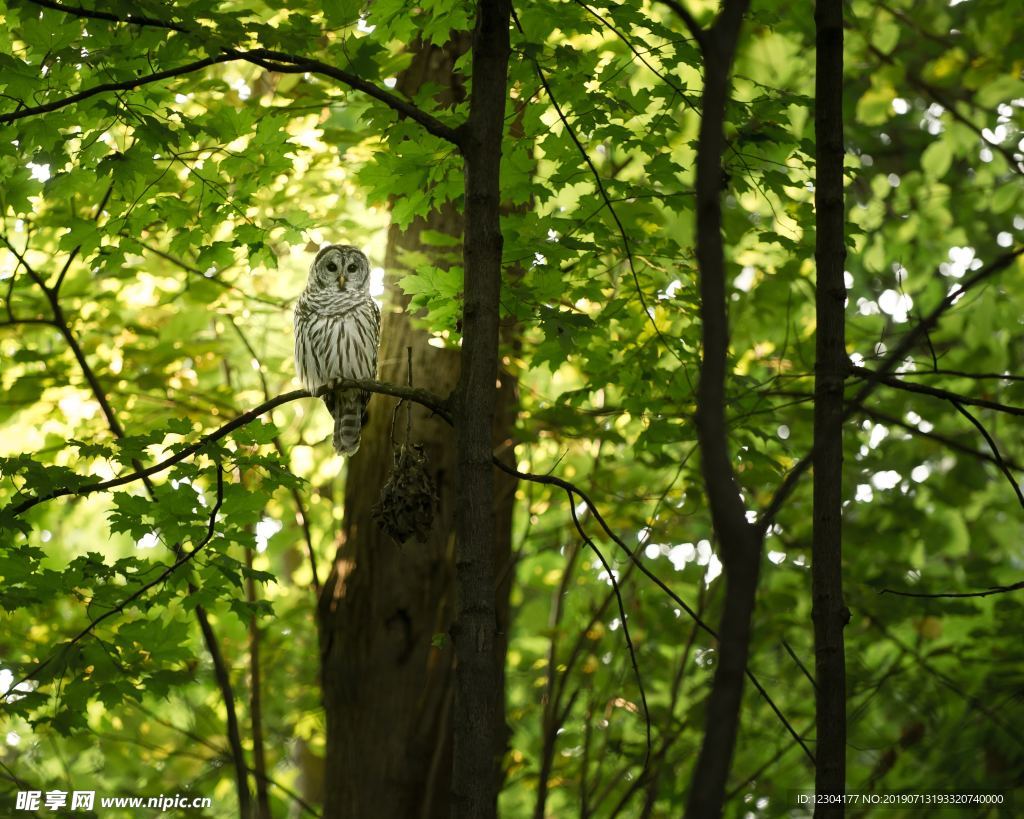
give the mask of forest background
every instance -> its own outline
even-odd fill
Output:
[[[212,796],[214,807],[187,816],[695,816],[804,816],[796,792],[999,793],[1004,803],[970,815],[1007,815],[1024,788],[1021,490],[1024,49],[1013,4],[988,0],[642,3],[464,1],[81,3],[24,0],[0,5],[0,607],[2,811],[24,790]],[[384,314],[380,374],[361,451],[348,463],[332,454],[324,406],[296,389],[290,314],[315,251],[325,242],[355,244],[368,252]],[[405,481],[382,512],[375,509],[396,462]],[[377,525],[387,514],[410,527],[402,546]]]

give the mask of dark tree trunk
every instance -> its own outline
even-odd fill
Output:
[[[455,440],[451,428],[418,405],[413,408],[412,440],[423,445],[439,494],[438,512],[427,541],[409,541],[401,548],[379,530],[370,513],[392,464],[391,433],[394,400],[373,396],[360,450],[348,465],[341,542],[319,606],[323,695],[327,718],[325,819],[373,815],[375,819],[448,816],[451,810],[453,650],[447,637],[454,611],[456,475]],[[452,207],[413,223],[407,230],[391,229],[385,261],[387,294],[382,324],[379,381],[404,384],[407,377],[407,349],[411,347],[415,384],[445,396],[459,383],[460,352],[429,345],[429,333],[415,326],[397,281],[409,272],[402,264],[406,252],[437,254],[420,240],[425,229],[460,237],[463,219]],[[452,65],[468,45],[469,36],[456,36],[446,48],[417,48],[413,62],[399,79],[399,90],[410,95],[427,81],[442,87],[442,100],[457,101],[463,93]],[[499,566],[509,561],[513,492],[507,480],[499,484],[494,537],[489,545]],[[504,376],[496,400],[495,442],[509,440],[516,412],[514,379]],[[503,619],[507,617],[507,586],[502,586],[496,603]],[[405,428],[403,406],[395,434],[401,442]],[[495,645],[500,660],[504,655],[504,641]],[[499,699],[499,724],[503,724],[503,702]],[[495,605],[494,585],[489,600]]]
[[[842,591],[842,535],[843,387],[846,370],[845,331],[844,235],[842,82],[843,78],[843,0],[818,0],[816,11],[816,174],[815,197],[816,216],[817,318],[815,379],[812,580],[812,613],[815,641],[817,746],[815,791],[819,794],[840,794],[845,792],[846,717],[846,686],[843,630],[848,619]],[[817,805],[815,817],[843,816],[842,804]]]
[[[456,616],[452,631],[457,659],[454,710],[453,815],[460,817],[495,817],[501,758],[502,664],[495,597],[497,576],[494,552],[496,532],[495,504],[496,490],[492,451],[497,405],[498,356],[500,325],[499,306],[502,272],[501,206],[499,176],[507,86],[510,10],[509,0],[479,0],[473,41],[472,84],[469,119],[461,134],[465,173],[464,291],[462,367],[454,403],[457,459],[456,562]]]
[[[693,774],[686,809],[688,819],[720,817],[740,720],[740,713],[763,540],[757,528],[746,520],[747,511],[737,484],[729,450],[725,392],[729,343],[721,201],[723,181],[724,123],[732,66],[747,0],[726,0],[718,19],[710,30],[697,31],[704,59],[704,82],[697,154],[696,189],[697,222],[696,243],[701,311],[703,354],[698,392],[696,422],[703,478],[722,560],[725,591],[722,617],[719,628],[719,659],[707,705],[705,733]]]

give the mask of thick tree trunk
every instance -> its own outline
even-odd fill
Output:
[[[815,378],[812,580],[812,612],[815,639],[817,752],[816,789],[817,794],[840,794],[845,792],[846,720],[846,686],[843,630],[849,617],[842,596],[842,535],[843,387],[847,364],[845,345],[845,287],[843,271],[845,256],[843,179],[843,12],[841,0],[818,0],[815,16],[817,56],[815,129],[816,135],[816,312],[817,324]],[[842,804],[818,804],[815,817],[841,817],[845,812]]]
[[[409,541],[401,548],[379,530],[370,513],[392,466],[391,428],[395,401],[374,395],[360,450],[348,465],[341,539],[334,567],[324,589],[319,611],[323,696],[328,721],[324,819],[371,816],[375,819],[448,816],[451,811],[453,653],[448,634],[454,611],[456,474],[454,433],[445,423],[417,405],[413,410],[412,441],[422,444],[440,496],[431,536],[424,542]],[[404,384],[407,376],[407,349],[411,347],[414,382],[444,396],[457,386],[460,370],[460,351],[430,346],[429,334],[415,326],[397,281],[407,272],[401,262],[408,251],[430,255],[436,251],[420,242],[424,229],[460,237],[463,219],[450,207],[401,230],[392,226],[385,260],[387,293],[382,325],[379,380]],[[452,101],[462,94],[452,65],[468,44],[468,35],[444,48],[421,48],[400,80],[400,90],[409,95],[425,82],[438,84]],[[509,557],[513,492],[508,481],[503,481],[496,498],[493,560],[503,566]],[[515,381],[504,375],[497,399],[495,443],[509,439],[515,416]],[[507,584],[498,593],[497,609],[507,618]],[[394,429],[400,443],[405,430],[404,406]],[[495,645],[500,658],[504,657],[504,641]]]

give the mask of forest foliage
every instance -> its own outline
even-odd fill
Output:
[[[290,312],[319,244],[341,241],[367,250],[382,299],[385,236],[442,206],[463,207],[463,160],[442,134],[465,120],[469,100],[444,101],[430,84],[409,100],[428,122],[395,111],[395,79],[410,62],[410,43],[442,44],[473,26],[476,5],[465,1],[96,3],[93,17],[48,1],[22,0],[0,6],[0,431],[0,686],[4,691],[1,795],[82,785],[109,793],[194,792],[216,798],[210,816],[238,815],[223,699],[195,612],[215,627],[251,767],[252,633],[261,641],[262,718],[273,815],[316,815],[324,729],[318,676],[312,556],[322,579],[335,554],[345,462],[330,452],[328,415],[313,399],[290,400],[214,438],[228,421],[295,388]],[[504,319],[517,330],[501,361],[520,381],[515,450],[519,471],[560,477],[585,490],[621,543],[610,540],[583,503],[573,510],[558,487],[521,480],[514,505],[515,576],[505,682],[509,736],[500,801],[504,816],[532,816],[544,770],[547,816],[680,816],[700,742],[718,646],[701,624],[717,624],[725,589],[701,473],[694,414],[702,351],[695,243],[694,168],[702,88],[702,52],[669,3],[516,2],[501,171]],[[1024,54],[1012,4],[994,0],[845,3],[846,346],[851,364],[842,481],[850,791],[971,791],[1023,796],[1021,592],[929,600],[882,592],[969,593],[1013,586],[1022,572],[1024,283]],[[812,7],[771,1],[752,4],[742,28],[725,123],[722,198],[730,325],[727,395],[729,443],[742,497],[756,516],[811,449],[815,353],[814,26]],[[810,597],[811,481],[805,476],[784,500],[767,535],[742,718],[727,797],[728,816],[782,816],[813,782],[814,652]],[[401,288],[438,347],[461,344],[463,272],[458,239],[427,232],[436,255],[405,258]],[[953,303],[888,375],[873,370],[945,298]],[[187,456],[141,480],[95,489],[189,449]],[[706,24],[717,4],[685,4]],[[469,53],[455,67],[471,87]]]

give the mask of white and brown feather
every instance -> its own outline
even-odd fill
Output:
[[[369,293],[369,264],[365,255],[355,247],[332,244],[319,252],[311,267],[308,282],[295,307],[295,363],[300,382],[312,393],[340,378],[357,379],[374,379],[376,375],[381,312]],[[324,400],[335,420],[334,447],[340,453],[350,455],[358,451],[361,428],[369,394],[363,390],[339,389],[325,395]]]

